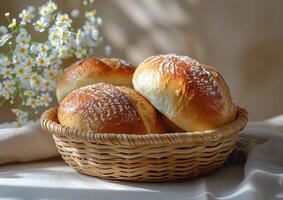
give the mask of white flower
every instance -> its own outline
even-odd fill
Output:
[[[62,58],[67,58],[68,56],[69,50],[66,46],[62,46],[58,49],[59,55],[59,57]]]
[[[5,80],[3,81],[3,85],[4,87],[3,88],[9,93],[11,94],[17,89],[13,86],[15,86],[15,80],[11,79],[7,80]]]
[[[3,34],[0,38],[0,47],[4,46],[7,41],[12,38],[12,34],[8,33],[7,34]]]
[[[78,17],[79,13],[79,10],[77,9],[73,9],[71,12],[71,16],[74,18]]]
[[[35,73],[33,73],[30,78],[30,83],[31,87],[33,87],[37,90],[41,90],[40,85],[41,87],[42,81],[42,77],[39,75]]]
[[[8,31],[8,29],[4,26],[0,26],[0,36],[2,34],[6,34]]]
[[[29,75],[31,71],[31,69],[26,67],[25,65],[16,65],[16,66],[13,70],[13,71],[19,79],[23,79],[21,78],[25,76],[25,75]]]
[[[30,69],[31,69],[34,64],[32,58],[31,59],[30,57],[26,59],[23,65]]]
[[[6,67],[1,67],[0,72],[0,73],[3,77],[5,79],[9,78],[10,80],[12,77],[12,75],[13,73],[11,68],[4,66]]]
[[[48,66],[49,64],[47,59],[46,58],[46,54],[44,53],[39,53],[36,59],[36,62],[38,66]]]
[[[31,106],[33,108],[39,107],[40,105],[40,101],[38,99],[31,97],[29,97],[26,102],[27,107],[28,106]]]
[[[53,68],[49,69],[44,69],[44,77],[45,75],[46,79],[51,80],[53,80],[57,78],[59,74],[59,71]]]
[[[31,71],[28,73],[27,73],[19,78],[22,86],[25,88],[30,88],[31,84],[30,85],[31,73],[32,75]]]
[[[44,18],[40,18],[40,19],[36,21],[33,25],[34,25],[34,29],[39,32],[44,32],[45,30],[49,25],[49,21]]]
[[[52,100],[52,98],[51,98],[49,93],[42,93],[39,98],[40,100],[40,104],[43,106],[47,106],[45,107],[49,106],[49,104]]]
[[[49,49],[49,47],[45,44],[40,43],[38,46],[38,52],[43,54],[47,54]]]
[[[10,98],[10,94],[7,90],[3,89],[1,89],[0,92],[0,96],[3,96],[5,100],[8,100]]]
[[[50,65],[61,64],[61,61],[59,57],[58,56],[57,52],[55,53],[56,52],[52,52],[50,56],[47,58],[48,62]]]
[[[24,90],[24,95],[30,97],[31,97],[35,96],[35,92],[32,90],[26,90],[25,92]]]
[[[30,37],[31,36],[25,36],[19,35],[16,37],[16,41],[18,44],[27,48],[29,47]]]
[[[36,16],[33,14],[33,10],[31,9],[24,9],[19,15],[20,18],[22,19],[21,24],[25,25],[27,23],[31,23],[32,19]]]
[[[42,91],[53,91],[56,86],[56,82],[48,79],[44,79],[42,83],[42,87],[41,85]]]
[[[57,10],[58,7],[54,2],[50,1],[48,3],[39,8],[39,14],[42,16],[46,16],[51,14],[56,10]]]
[[[9,11],[8,13],[7,11],[5,14],[6,17],[9,17],[10,15]]]
[[[55,9],[56,11],[58,7],[54,2],[50,1],[47,3],[47,7],[48,9],[51,13],[55,11]]]
[[[10,59],[6,56],[2,56],[1,58],[0,56],[0,67],[6,67],[10,65],[11,63]]]
[[[39,14],[43,16],[46,16],[51,14],[56,10],[57,10],[58,7],[54,2],[50,1],[48,3],[39,8]]]
[[[15,56],[16,55],[24,60],[28,57],[28,50],[27,46],[17,45],[14,54],[15,52]]]
[[[72,20],[69,18],[68,14],[58,14],[58,17],[57,15],[55,25],[59,27],[71,27]]]
[[[60,28],[59,31],[59,36],[60,40],[66,42],[68,39],[69,38],[71,37],[71,33],[68,29],[62,28]]]
[[[55,31],[50,32],[48,38],[51,44],[51,45],[56,46],[58,46],[60,44],[59,35],[57,30],[53,30]]]

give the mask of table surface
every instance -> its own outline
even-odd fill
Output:
[[[243,167],[239,166],[229,167],[224,167],[204,177],[178,182],[156,183],[136,183],[117,181],[111,181],[85,175],[77,172],[66,164],[59,158],[23,164],[17,164],[7,165],[0,167],[0,199],[33,199],[88,199],[92,198],[99,199],[117,199],[117,194],[120,199],[161,199],[203,199],[229,196],[240,184],[243,177]],[[229,181],[218,182],[221,177]],[[218,184],[214,184],[217,180]]]

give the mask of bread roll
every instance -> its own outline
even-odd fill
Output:
[[[70,127],[95,131],[101,133],[118,133],[135,134],[158,133],[164,132],[163,127],[158,120],[157,113],[151,104],[134,90],[124,86],[115,86],[110,84],[100,83],[90,85],[74,90],[65,97],[58,110],[58,119],[61,124]]]
[[[217,70],[215,68],[202,64],[197,61],[186,56],[180,56],[172,54],[164,55],[153,56],[147,59],[139,65],[134,74],[133,79],[133,84],[135,89],[152,103],[153,106],[157,109],[176,125],[182,129],[188,131],[197,131],[213,129],[234,120],[236,115],[236,107],[232,100],[229,89],[224,80]]]
[[[123,60],[114,58],[109,58],[99,59],[94,57],[88,59],[79,61],[75,63],[65,70],[58,80],[57,85],[56,94],[59,104],[65,96],[70,92],[77,88],[91,84],[102,82],[117,85],[132,87],[132,77],[135,70],[135,67],[128,63]]]

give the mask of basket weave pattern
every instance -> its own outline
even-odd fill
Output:
[[[167,181],[192,177],[207,173],[221,166],[230,154],[235,146],[239,132],[246,126],[248,113],[245,109],[238,108],[237,119],[233,122],[220,128],[213,130],[198,132],[172,133],[158,135],[158,134],[139,135],[119,134],[106,134],[66,127],[59,124],[57,117],[57,108],[51,108],[43,113],[41,119],[41,124],[44,130],[52,134],[59,152],[68,164],[78,171],[90,175],[110,179],[133,181],[145,181],[150,182],[163,181]]]

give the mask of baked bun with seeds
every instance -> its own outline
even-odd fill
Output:
[[[236,107],[232,100],[229,89],[221,75],[215,68],[202,64],[197,61],[186,56],[180,56],[173,54],[165,55],[152,56],[141,63],[136,70],[133,77],[133,84],[135,89],[147,99],[150,101],[153,106],[163,114],[174,124],[184,130],[189,131],[198,131],[214,129],[234,120],[236,116]]]
[[[68,94],[61,103],[58,110],[58,119],[61,124],[70,127],[78,128],[79,129],[92,130],[99,133],[116,133],[135,134],[158,133],[163,133],[164,131],[156,111],[152,105],[143,97],[134,90],[124,86],[115,86],[110,84],[100,83],[85,86],[75,90]]]
[[[132,77],[135,70],[135,67],[121,59],[113,58],[106,58],[100,59],[93,57],[87,59],[76,62],[66,69],[63,73],[58,79],[56,91],[57,101],[58,99],[59,104],[67,94],[72,91],[83,86],[100,82],[114,84],[112,85],[125,86],[132,87]]]

